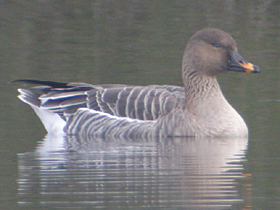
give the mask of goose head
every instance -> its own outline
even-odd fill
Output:
[[[243,58],[238,53],[235,41],[229,34],[221,30],[212,28],[208,28],[199,31],[194,34],[191,38],[187,44],[183,57],[183,64],[182,62],[184,84],[188,80],[189,75],[205,76],[209,77],[213,77],[218,74],[230,71],[238,72],[255,73],[259,73],[260,71],[258,67],[248,62]]]

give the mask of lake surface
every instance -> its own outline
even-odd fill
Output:
[[[160,209],[280,209],[280,145],[279,140],[280,98],[279,94],[280,82],[280,47],[280,1],[178,1],[119,1],[115,0],[89,1],[1,1],[0,6],[1,79],[0,174],[0,209]],[[98,84],[117,83],[139,85],[160,84],[181,85],[181,59],[186,43],[195,31],[208,27],[215,27],[227,31],[236,40],[240,55],[261,68],[261,74],[245,74],[231,73],[219,75],[218,79],[225,96],[244,118],[250,130],[249,139],[168,138],[154,139],[82,139],[78,137],[48,136],[39,120],[32,110],[16,98],[18,86],[7,83],[13,79],[26,78],[66,82],[75,81]]]

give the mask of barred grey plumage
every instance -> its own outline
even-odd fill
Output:
[[[134,133],[139,133],[134,136],[156,135],[157,132],[153,129],[153,132],[149,132],[157,119],[169,113],[183,104],[185,91],[183,87],[169,86],[144,86],[106,85],[93,85],[81,83],[71,83],[65,84],[65,88],[57,88],[53,87],[46,93],[47,86],[37,86],[31,90],[19,89],[21,100],[45,110],[59,114],[61,118],[66,119],[67,123],[65,128],[65,132],[73,134],[78,133],[94,134],[99,136],[108,135],[112,135],[132,137]],[[18,82],[39,84],[43,81],[33,80],[18,80]],[[126,132],[122,133],[120,128],[125,128]],[[45,85],[48,82],[44,81]]]
[[[231,71],[259,73],[258,67],[246,62],[237,52],[235,42],[229,34],[217,29],[204,29],[195,34],[188,43],[183,56],[182,73],[184,87],[152,85],[148,86],[104,85],[94,85],[83,83],[62,83],[49,81],[29,80],[19,80],[13,81],[41,85],[26,89],[19,89],[20,99],[31,106],[40,118],[48,132],[63,131],[68,134],[79,134],[87,136],[133,138],[143,138],[159,136],[247,136],[248,132],[246,124],[241,117],[230,105],[224,97],[217,82],[215,75],[219,73]]]

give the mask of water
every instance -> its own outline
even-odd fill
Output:
[[[184,138],[149,140],[128,140],[116,139],[112,140],[100,139],[80,139],[76,137],[67,138],[46,136],[34,152],[18,154],[19,166],[18,188],[19,196],[19,207],[37,208],[46,207],[80,208],[93,207],[122,209],[130,207],[163,208],[170,208],[219,209],[229,208],[233,205],[240,206],[246,206],[239,193],[235,182],[239,179],[247,180],[243,173],[243,165],[247,143],[247,139],[200,139]]]
[[[115,209],[159,209],[280,209],[279,124],[280,115],[279,90],[280,73],[279,69],[280,5],[278,1],[171,1],[80,1],[45,1],[13,2],[3,1],[0,8],[1,20],[0,31],[1,54],[0,58],[1,76],[0,166],[0,209],[82,209],[98,208]],[[193,139],[189,138],[129,140],[119,139],[81,139],[77,137],[68,138],[47,136],[40,122],[31,109],[16,98],[16,86],[7,84],[8,81],[20,78],[27,78],[63,81],[77,81],[97,84],[112,83],[120,83],[140,85],[157,84],[181,85],[181,59],[184,48],[191,35],[198,30],[207,27],[217,27],[230,33],[235,39],[240,53],[244,58],[260,67],[261,74],[244,74],[230,73],[217,77],[226,97],[244,118],[250,130],[250,139]]]

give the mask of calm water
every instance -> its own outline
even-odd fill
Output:
[[[47,136],[39,145],[35,152],[30,152],[18,154],[18,165],[19,169],[18,184],[18,201],[19,207],[75,207],[79,208],[84,207],[129,208],[145,207],[150,208],[173,208],[210,209],[227,209],[231,206],[243,206],[250,205],[250,201],[244,201],[239,192],[246,193],[250,191],[252,187],[241,183],[238,189],[236,181],[249,179],[252,174],[243,174],[243,165],[245,158],[247,139],[193,139],[189,138],[148,140],[107,140],[103,139],[55,138]]]
[[[86,209],[95,208],[118,209],[256,209],[280,209],[280,145],[279,140],[280,98],[279,94],[280,82],[279,60],[280,26],[280,5],[279,1],[198,1],[119,1],[115,0],[77,1],[34,1],[2,1],[0,9],[0,44],[1,87],[0,189],[0,209]],[[254,75],[231,73],[219,76],[219,82],[227,98],[245,119],[250,130],[250,139],[196,139],[188,138],[127,140],[121,139],[84,139],[47,136],[40,122],[31,109],[16,98],[16,86],[7,84],[8,81],[20,78],[28,78],[65,81],[78,81],[98,84],[105,83],[121,83],[142,85],[153,84],[164,84],[181,85],[181,57],[187,41],[194,32],[205,27],[217,27],[230,33],[237,42],[240,54],[249,61],[259,66],[263,72]]]

